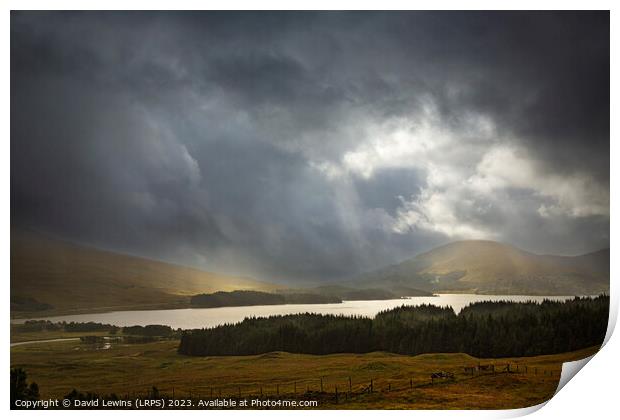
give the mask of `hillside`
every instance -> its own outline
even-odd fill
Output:
[[[570,257],[533,254],[505,244],[491,241],[459,241],[442,246],[395,265],[364,274],[347,283],[359,287],[410,287],[433,292],[449,292],[491,294],[573,295],[609,293],[609,249],[603,250],[580,256]]]
[[[303,293],[292,293],[282,294],[257,291],[239,290],[238,291],[226,292],[220,291],[213,293],[192,296],[190,302],[192,307],[199,308],[238,307],[242,306],[273,305],[296,304],[312,304],[343,303],[339,298],[317,294]]]
[[[273,291],[277,286],[247,278],[229,276],[132,256],[119,254],[73,244],[32,233],[11,232],[11,316],[41,315],[56,313],[89,312],[109,310],[140,309],[187,306],[191,295],[218,291],[249,290]]]

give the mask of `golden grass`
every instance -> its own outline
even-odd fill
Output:
[[[11,348],[11,367],[24,367],[30,379],[39,384],[42,398],[61,398],[75,388],[83,392],[89,391],[101,394],[115,393],[120,396],[146,393],[154,385],[163,393],[170,395],[174,387],[175,396],[213,397],[237,397],[240,391],[243,397],[260,394],[276,396],[277,390],[282,398],[320,399],[320,408],[354,409],[359,408],[408,408],[427,409],[518,408],[538,404],[550,398],[556,389],[562,362],[584,358],[596,352],[598,347],[565,354],[522,358],[492,359],[478,359],[465,354],[429,354],[412,357],[380,352],[365,354],[338,354],[323,356],[293,354],[277,352],[254,356],[194,357],[177,355],[177,340],[137,345],[114,345],[110,350],[96,350],[93,346],[72,342],[30,344]],[[510,363],[513,370],[519,365],[520,373],[499,373],[471,377],[464,372],[463,367],[493,362],[499,369]],[[456,381],[440,381],[430,385],[430,372],[447,371],[456,373]],[[361,390],[369,385],[372,378],[375,392],[362,394]],[[345,399],[344,392],[349,390],[348,377],[352,378],[352,394]],[[336,403],[334,392],[337,386],[340,396]],[[319,394],[321,381],[322,377],[324,394]],[[309,389],[312,395],[302,396]],[[527,364],[529,373],[522,371]]]

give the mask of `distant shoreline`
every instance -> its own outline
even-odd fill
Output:
[[[266,306],[273,307],[285,307],[299,304],[286,303],[275,305],[247,305],[204,308],[194,307],[189,304],[180,304],[176,305],[166,304],[148,304],[148,305],[93,308],[57,311],[45,311],[45,313],[11,314],[10,324],[22,324],[27,321],[63,317],[95,315],[101,315],[120,312],[161,311],[168,310],[183,310],[190,309],[194,310],[236,308],[245,308]],[[504,296],[516,298],[523,298],[532,297],[539,298],[543,297],[556,298],[569,298],[577,296],[582,297],[593,297],[598,295],[580,295],[560,294],[554,295],[532,294],[503,294],[438,292],[424,298],[439,298],[443,295],[471,295],[485,297],[500,296]],[[408,300],[421,296],[405,296],[394,299],[343,300],[341,303],[335,303],[332,305],[340,305],[353,302],[377,302],[391,300]],[[308,303],[302,305],[326,305],[320,303],[312,304]]]

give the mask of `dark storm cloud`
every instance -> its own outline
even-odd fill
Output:
[[[424,13],[122,13],[18,12],[11,17],[11,222],[100,246],[217,270],[280,280],[319,280],[343,277],[408,257],[431,246],[456,238],[486,236],[541,252],[578,253],[609,245],[609,14],[596,12]]]

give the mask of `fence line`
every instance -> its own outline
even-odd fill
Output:
[[[213,385],[193,386],[188,392],[189,397],[183,397],[179,395],[179,390],[172,387],[170,394],[164,394],[154,386],[146,390],[145,394],[137,393],[137,398],[163,398],[199,400],[208,395],[212,401],[214,397],[238,400],[249,398],[260,398],[265,399],[286,396],[303,397],[336,402],[347,401],[353,397],[365,394],[399,392],[432,386],[438,386],[462,382],[485,376],[507,375],[536,376],[551,378],[560,376],[561,370],[539,368],[539,366],[529,366],[521,364],[479,364],[478,365],[460,366],[461,372],[440,371],[430,372],[406,378],[391,378],[376,376],[366,379],[357,381],[351,376],[337,378],[333,376],[330,381],[326,381],[327,376],[321,376],[315,379],[300,379],[292,381],[274,383],[267,387],[263,384],[251,386],[234,385],[226,386]],[[136,392],[131,394],[136,398]]]

